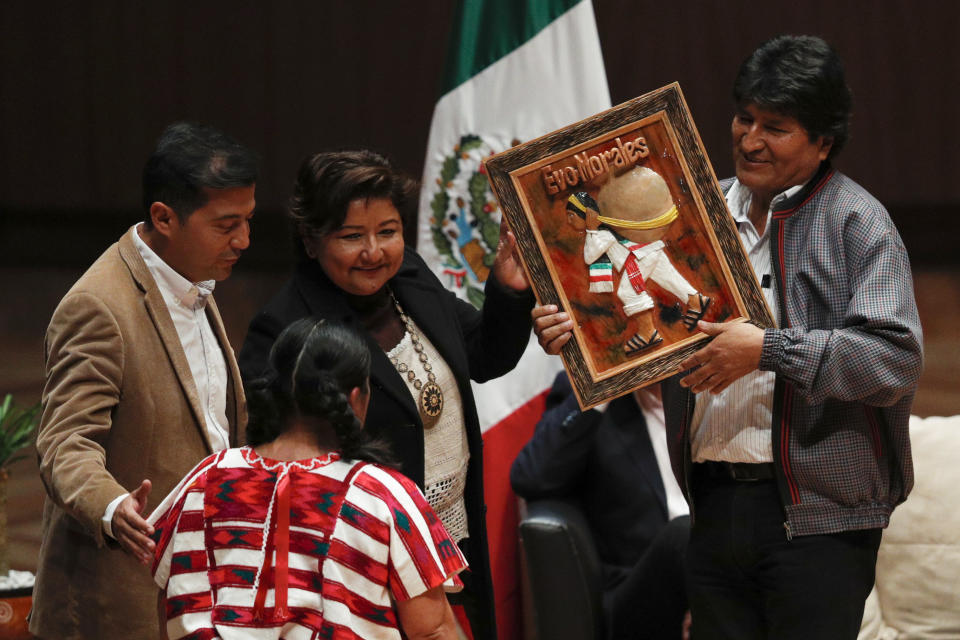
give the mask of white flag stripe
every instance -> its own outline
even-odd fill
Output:
[[[482,432],[500,422],[529,401],[531,397],[549,387],[554,376],[561,368],[560,357],[544,355],[535,335],[531,335],[527,348],[514,371],[504,376],[482,384],[471,382],[476,400],[478,415]]]
[[[496,152],[506,150],[514,139],[526,141],[609,108],[610,99],[591,2],[583,1],[568,11],[520,47],[442,97],[437,103],[431,125],[420,203],[421,216],[429,216],[430,202],[445,154],[468,132],[480,135],[494,146]],[[433,249],[428,226],[421,220],[418,251],[428,264],[436,264],[441,258]]]
[[[480,291],[483,285],[476,280],[476,260],[468,260],[461,248],[484,246],[492,252],[489,240],[465,222],[472,196],[469,186],[482,158],[510,147],[512,140],[528,141],[609,108],[610,100],[591,1],[584,0],[563,14],[527,42],[440,98],[432,122],[420,200],[419,253],[447,286],[466,300],[468,286]],[[555,374],[561,367],[560,358],[546,356],[533,336],[523,357],[513,372],[474,388],[481,429],[485,431],[500,422],[550,385]],[[435,243],[434,199],[441,188],[450,196],[442,228],[461,267],[454,267]],[[464,135],[478,136],[483,144],[464,150],[459,145]],[[445,161],[457,161],[458,172],[439,181]],[[491,218],[500,221],[500,211],[492,211]],[[494,202],[488,188],[488,201]]]

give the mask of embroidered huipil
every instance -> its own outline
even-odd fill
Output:
[[[401,638],[392,600],[407,600],[440,585],[453,592],[462,586],[455,574],[467,567],[464,558],[414,484],[399,473],[374,464],[341,460],[337,454],[289,463],[259,457],[251,448],[227,449],[202,461],[159,506],[148,520],[155,526],[156,554],[152,569],[156,584],[167,591],[167,631],[170,638],[306,639],[317,638]]]

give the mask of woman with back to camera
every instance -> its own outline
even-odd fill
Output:
[[[158,542],[153,570],[156,583],[164,590],[166,631],[170,638],[400,638],[400,628],[407,638],[456,639],[456,623],[442,589],[462,587],[457,575],[467,564],[416,486],[400,473],[379,463],[388,460],[384,445],[370,439],[361,429],[369,399],[370,353],[358,332],[333,322],[303,318],[282,332],[271,352],[266,375],[246,385],[249,407],[248,446],[213,454],[199,464],[150,516]]]
[[[466,590],[451,597],[452,604],[462,605],[475,639],[496,637],[485,525],[480,429],[470,381],[482,382],[503,375],[516,365],[528,341],[533,298],[517,256],[513,237],[502,228],[497,256],[485,288],[486,302],[480,312],[445,289],[421,258],[403,243],[403,217],[411,213],[416,201],[415,183],[396,172],[384,157],[369,151],[320,152],[306,159],[300,168],[290,208],[296,231],[299,262],[292,277],[252,322],[238,360],[245,379],[259,375],[274,339],[289,322],[305,317],[336,319],[360,328],[371,348],[371,396],[366,430],[388,442],[404,473],[417,483],[472,566],[462,577]]]

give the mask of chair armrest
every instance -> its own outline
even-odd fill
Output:
[[[566,501],[548,499],[528,502],[525,515],[519,525],[520,536],[533,603],[533,613],[538,639],[543,640],[588,640],[602,637],[602,607],[601,602],[602,580],[601,563],[586,519],[579,507]]]

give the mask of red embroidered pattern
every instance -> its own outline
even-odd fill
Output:
[[[391,597],[403,600],[440,585],[466,566],[463,557],[413,483],[396,472],[364,463],[324,460],[322,464],[282,466],[257,457],[248,449],[224,451],[207,459],[165,500],[155,524],[157,545],[154,575],[167,592],[168,632],[171,638],[216,637],[217,626],[271,628],[279,639],[298,626],[317,632],[320,637],[399,637]],[[353,573],[363,576],[363,583],[353,584]],[[331,606],[329,615],[324,617],[324,601]],[[378,545],[383,551],[367,555]]]

